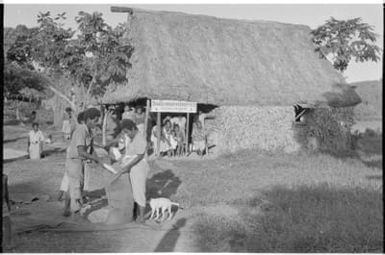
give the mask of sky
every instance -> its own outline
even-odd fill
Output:
[[[383,48],[383,6],[379,4],[303,4],[193,4],[114,4],[114,6],[123,6],[151,10],[174,11],[195,14],[208,15],[223,18],[253,20],[267,20],[295,24],[301,24],[306,25],[313,29],[321,25],[332,16],[337,19],[349,19],[359,17],[366,23],[374,27],[374,31],[379,35],[377,45]],[[4,27],[14,27],[19,24],[23,24],[29,27],[36,26],[38,13],[49,11],[53,14],[67,12],[67,21],[66,26],[76,28],[75,17],[79,11],[92,12],[96,11],[102,13],[107,23],[113,27],[127,19],[127,15],[123,13],[113,13],[109,10],[112,5],[92,4],[90,3],[84,4],[10,4],[6,3],[4,7]],[[379,63],[372,62],[360,63],[351,62],[348,68],[343,74],[348,82],[354,82],[368,80],[377,80],[382,78],[382,59]]]

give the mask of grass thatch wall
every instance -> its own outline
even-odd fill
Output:
[[[130,17],[128,36],[134,47],[134,52],[131,59],[132,66],[128,74],[128,83],[109,89],[103,99],[103,103],[112,103],[127,102],[134,98],[143,97],[154,99],[164,99],[193,101],[206,104],[223,105],[276,105],[287,106],[301,101],[326,100],[320,96],[330,90],[334,83],[344,83],[343,77],[337,72],[327,60],[319,58],[311,41],[310,28],[306,26],[264,21],[253,21],[222,19],[208,16],[169,12],[154,12],[135,9]]]
[[[354,122],[354,118],[353,107],[337,108],[327,107],[325,108],[319,108],[311,109],[304,117],[304,122],[292,126],[294,127],[296,140],[301,144],[304,150],[312,150],[331,153],[338,156],[350,154],[353,148],[352,138],[350,130]]]
[[[292,106],[288,107],[272,107],[242,106],[240,107],[234,106],[228,107],[220,107],[214,110],[212,114],[216,116],[214,120],[208,121],[206,126],[210,134],[209,136],[210,142],[216,144],[218,154],[231,153],[244,149],[255,149],[268,152],[280,152],[289,153],[301,151],[319,151],[332,153],[338,155],[350,153],[352,149],[352,138],[350,132],[351,127],[354,123],[353,118],[353,108],[338,108],[326,107],[313,109],[304,116],[304,121],[300,123],[294,123],[294,110]]]
[[[227,107],[220,107],[214,110],[213,114],[216,116],[215,120],[207,125],[209,129],[214,130],[217,134],[217,151],[219,154],[230,153],[243,149],[256,149],[271,152],[276,152],[280,151],[288,153],[294,152],[300,150],[300,144],[294,138],[294,133],[292,129],[292,122],[294,119],[294,112],[293,107],[271,107],[241,106],[239,107],[233,106]]]

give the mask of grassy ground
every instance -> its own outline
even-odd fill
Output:
[[[382,196],[380,190],[368,190],[357,187],[340,189],[334,188],[326,184],[317,186],[302,186],[294,189],[290,189],[279,186],[263,193],[263,200],[260,196],[248,201],[237,201],[233,203],[240,209],[238,215],[230,219],[222,216],[203,215],[196,225],[196,231],[200,233],[198,240],[202,251],[208,252],[212,251],[233,252],[262,252],[266,253],[279,252],[283,253],[294,252],[350,253],[361,252],[381,252],[383,248],[383,227],[381,223],[383,218]]]
[[[250,252],[381,252],[383,248],[382,157],[382,136],[360,137],[359,146],[361,151],[356,158],[337,158],[327,155],[267,155],[252,151],[245,151],[208,160],[158,160],[150,163],[152,169],[147,184],[147,197],[165,196],[181,203],[185,209],[175,219],[176,230],[167,232],[140,230],[86,233],[44,233],[36,232],[20,235],[20,244],[14,252],[116,252],[143,251]],[[3,171],[9,175],[11,196],[22,192],[41,193],[55,195],[63,175],[65,153],[57,150],[39,162],[21,160],[5,163]],[[25,148],[25,140],[16,138],[26,132],[22,129],[6,126],[3,147]]]

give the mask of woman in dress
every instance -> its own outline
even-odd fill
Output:
[[[43,146],[44,138],[43,134],[39,128],[39,124],[37,123],[33,123],[32,126],[33,130],[30,131],[28,135],[28,147],[27,151],[29,154],[30,159],[40,159],[43,151]]]
[[[117,174],[116,178],[118,178],[125,173],[129,173],[129,175],[132,187],[133,196],[135,203],[137,203],[139,212],[138,215],[138,222],[144,222],[144,215],[146,203],[146,181],[150,168],[144,156],[146,151],[147,143],[145,138],[140,134],[136,125],[133,121],[126,119],[121,121],[121,131],[127,138],[125,153],[122,160],[120,165],[121,171]]]

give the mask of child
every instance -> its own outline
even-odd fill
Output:
[[[32,124],[33,130],[29,131],[28,138],[28,147],[27,151],[29,154],[30,159],[40,159],[43,151],[43,144],[44,140],[45,140],[42,132],[40,131],[38,123],[34,123]]]
[[[175,124],[175,129],[174,127],[175,133],[175,139],[177,143],[176,151],[176,155],[179,156],[181,156],[183,154],[184,150],[184,132],[180,130],[179,125],[177,124]]]
[[[176,133],[174,129],[172,130],[171,130],[169,138],[170,144],[170,156],[175,156],[176,149],[178,144],[177,142]]]
[[[11,207],[9,198],[8,187],[8,179],[7,175],[3,174],[2,173],[3,185],[3,193],[2,197],[3,201],[3,207],[2,216],[3,224],[2,247],[5,248],[9,248],[9,249],[14,247],[14,244],[12,240],[12,232],[10,215]]]
[[[53,142],[52,134],[49,134],[47,139],[45,139],[45,143],[48,144],[52,144]]]
[[[70,107],[66,107],[64,115],[63,120],[62,132],[64,133],[64,140],[69,140],[71,137],[71,133],[72,129],[71,125],[72,115],[72,109]]]

